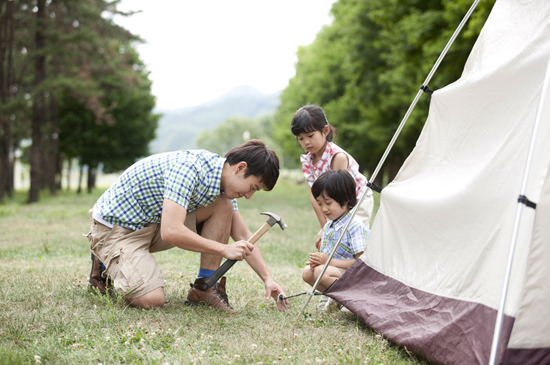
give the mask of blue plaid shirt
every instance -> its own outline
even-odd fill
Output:
[[[356,217],[351,222],[347,231],[334,255],[334,259],[346,260],[349,259],[354,259],[356,254],[360,253],[365,251],[368,238],[370,233],[368,229],[360,219]],[[351,216],[350,211],[335,221],[328,221],[323,228],[322,241],[319,251],[330,255],[331,251],[338,240]]]
[[[164,199],[169,199],[184,207],[189,213],[199,207],[207,206],[216,200],[221,193],[221,173],[226,159],[220,156],[204,150],[193,150],[189,151],[180,151],[157,154],[143,159],[130,166],[98,200],[94,207],[94,213],[98,212],[106,222],[134,230],[143,228],[150,223],[160,223]],[[236,200],[233,200],[234,210],[238,210]]]

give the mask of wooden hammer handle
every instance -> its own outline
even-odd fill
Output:
[[[263,226],[251,236],[248,240],[249,243],[255,244],[264,233],[268,231],[271,227],[271,226],[269,223],[265,222]]]
[[[206,281],[206,283],[210,289],[218,280],[221,277],[238,261],[236,260],[231,260],[227,259]],[[271,228],[270,224],[266,222],[265,224],[248,239],[248,242],[255,244],[261,236]]]

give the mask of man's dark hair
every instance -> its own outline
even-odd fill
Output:
[[[316,199],[321,195],[329,197],[342,206],[348,205],[349,210],[357,204],[356,191],[356,183],[354,179],[347,170],[339,169],[341,170],[332,170],[324,172],[313,184],[311,189],[313,197]]]
[[[329,126],[330,131],[326,138],[328,142],[331,142],[336,133],[336,129],[330,125],[324,111],[320,106],[314,105],[305,105],[296,111],[291,122],[291,130],[294,135],[297,136],[302,133],[309,133],[317,131],[322,132],[325,126]]]
[[[225,156],[226,160],[230,166],[237,164],[242,161],[247,162],[247,168],[244,176],[245,178],[251,175],[258,177],[265,185],[265,190],[268,191],[272,190],[278,180],[279,174],[279,160],[274,151],[268,148],[264,142],[254,139],[248,141],[241,145],[230,150]]]

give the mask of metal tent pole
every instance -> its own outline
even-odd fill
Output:
[[[371,176],[368,185],[369,185],[374,181],[380,170],[399,135],[409,117],[421,96],[423,92],[430,92],[427,86],[443,59],[458,35],[473,12],[478,4],[480,0],[475,0],[472,5],[451,37],[429,73],[405,115],[383,155],[374,172]],[[306,300],[299,313],[300,314],[304,311],[315,292],[317,287],[336,251],[339,246],[344,235],[342,234],[337,241],[330,254],[318,278],[314,284],[311,291],[307,295]],[[361,204],[369,191],[366,188],[358,202],[352,211],[351,217],[344,228],[343,232],[347,232],[348,229],[351,222],[355,216],[357,206]]]
[[[519,197],[514,228],[510,245],[504,281],[499,308],[497,314],[489,363],[491,365],[495,365],[500,340],[504,315],[504,310],[509,284],[515,250],[517,243],[517,239],[522,212],[526,199],[525,195],[536,139],[537,136],[547,92],[550,81],[550,58],[549,60],[545,77],[532,132],[526,164],[524,171],[523,180]]]

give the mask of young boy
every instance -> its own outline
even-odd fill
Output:
[[[318,204],[321,211],[328,219],[322,231],[322,241],[318,252],[311,253],[301,276],[305,282],[313,286],[321,273],[335,244],[343,233],[341,243],[318,285],[318,289],[323,292],[349,268],[364,251],[369,234],[369,230],[360,219],[354,217],[346,232],[342,232],[351,217],[350,211],[357,203],[355,181],[347,170],[332,170],[324,173],[313,183],[311,190],[312,194]],[[328,311],[341,309],[341,304],[329,298],[324,309]]]

